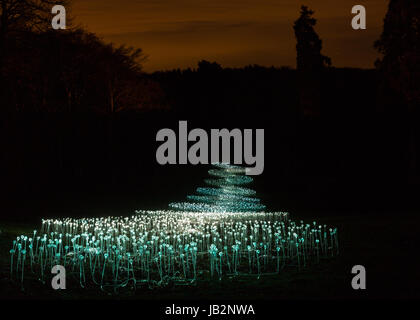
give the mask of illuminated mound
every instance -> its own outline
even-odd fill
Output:
[[[261,212],[267,207],[260,203],[260,199],[255,197],[256,191],[242,186],[249,184],[254,180],[250,177],[245,175],[246,168],[242,167],[225,164],[213,164],[218,169],[212,169],[207,172],[215,178],[211,179],[205,179],[205,183],[212,187],[198,188],[196,191],[198,195],[187,195],[188,202],[169,203],[169,207],[173,209],[184,211],[207,212]]]
[[[149,287],[164,286],[170,284],[189,284],[214,278],[222,280],[226,276],[277,274],[287,267],[301,268],[338,253],[338,242],[336,229],[328,228],[324,225],[297,223],[290,220],[287,213],[280,212],[220,213],[208,213],[165,211],[137,211],[133,217],[116,217],[81,219],[43,220],[41,230],[28,237],[23,235],[16,238],[10,251],[11,277],[24,283],[25,275],[33,272],[43,281],[49,284],[51,277],[51,268],[55,265],[65,266],[68,281],[78,281],[82,287],[98,285],[102,290],[116,289],[126,287],[135,288],[145,285]]]

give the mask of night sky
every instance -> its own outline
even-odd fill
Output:
[[[72,11],[76,22],[108,41],[142,48],[149,57],[144,66],[145,71],[151,71],[177,68],[196,67],[198,61],[202,59],[216,61],[225,67],[239,67],[252,64],[296,67],[295,39],[292,26],[299,14],[299,8],[303,4],[314,10],[318,22],[316,30],[324,43],[323,54],[330,56],[335,67],[355,67],[372,68],[377,55],[372,43],[380,36],[388,1],[380,0],[308,0],[304,2],[293,0],[87,0],[75,0]],[[365,5],[367,12],[367,30],[354,31],[351,27],[351,7],[357,4]]]

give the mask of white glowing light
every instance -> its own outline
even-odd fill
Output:
[[[197,188],[198,195],[187,195],[188,202],[169,203],[169,208],[184,211],[209,212],[257,212],[262,211],[267,207],[263,204],[260,204],[260,199],[254,197],[257,193],[253,190],[242,186],[250,183],[254,180],[250,177],[245,175],[246,168],[225,164],[214,164],[218,169],[211,169],[207,172],[213,176],[217,177],[217,179],[205,179],[204,181],[209,185],[218,188]]]

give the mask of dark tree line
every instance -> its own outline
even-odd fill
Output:
[[[0,161],[3,169],[2,194],[7,201],[11,196],[19,198],[34,192],[47,193],[69,188],[74,190],[83,186],[110,185],[129,161],[121,156],[125,149],[119,146],[131,136],[135,137],[139,129],[131,131],[130,115],[140,111],[166,108],[164,94],[159,84],[141,70],[146,57],[141,49],[107,43],[94,34],[73,24],[71,16],[71,1],[41,0],[0,0],[0,130],[2,136]],[[52,15],[51,10],[54,4],[65,5],[67,14],[67,30],[53,30],[51,26]],[[132,148],[139,148],[136,143]]]
[[[66,111],[92,111],[110,113],[126,110],[156,108],[163,107],[163,94],[158,85],[149,79],[142,71],[142,64],[146,58],[141,49],[124,46],[117,46],[103,41],[94,34],[72,25],[69,17],[67,30],[52,30],[51,25],[51,8],[56,3],[64,4],[62,1],[42,0],[1,0],[0,25],[0,66],[2,82],[1,99],[3,106],[2,111]],[[66,8],[70,8],[70,3],[65,2]]]

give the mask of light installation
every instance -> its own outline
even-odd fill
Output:
[[[216,169],[210,170],[210,174],[220,178],[207,181],[208,184],[217,186],[217,188],[197,188],[198,195],[186,197],[192,202],[173,203],[169,206],[178,210],[157,211],[139,210],[132,217],[76,218],[42,220],[41,229],[28,236],[23,234],[14,240],[10,252],[10,275],[24,286],[25,274],[34,273],[42,282],[51,278],[51,268],[55,265],[65,265],[67,277],[72,276],[83,287],[95,285],[105,291],[116,291],[125,287],[133,289],[145,286],[150,288],[171,285],[197,285],[200,281],[221,280],[230,277],[273,275],[284,272],[286,268],[303,268],[339,253],[337,229],[317,224],[291,221],[287,212],[263,212],[264,207],[253,191],[242,186],[251,182],[249,177],[242,176],[243,168],[218,164]]]
[[[204,180],[207,184],[214,187],[197,188],[198,195],[188,195],[187,198],[190,202],[172,203],[169,204],[170,207],[177,210],[203,212],[254,212],[263,211],[266,206],[260,203],[260,199],[255,197],[256,193],[253,189],[242,187],[254,181],[251,177],[245,175],[246,168],[242,167],[225,164],[213,164],[218,169],[212,169],[207,172],[215,178]]]

